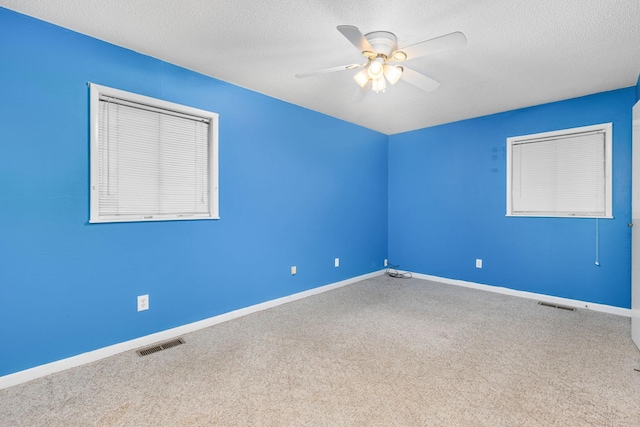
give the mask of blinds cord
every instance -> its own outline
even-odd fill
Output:
[[[599,259],[599,220],[597,217],[595,220],[595,264],[596,266],[600,266]]]

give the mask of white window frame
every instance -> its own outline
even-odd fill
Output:
[[[562,130],[527,135],[507,138],[507,216],[540,217],[560,217],[583,218],[613,218],[612,209],[612,123],[599,124]],[[592,133],[595,132],[603,132],[605,145],[604,154],[605,160],[604,172],[605,176],[604,191],[604,212],[601,214],[574,212],[541,211],[535,212],[527,212],[525,213],[514,211],[513,202],[513,180],[513,148],[515,144],[542,142],[557,140],[577,134],[584,133]]]
[[[218,114],[211,112],[146,96],[92,83],[89,83],[90,93],[90,223],[133,222],[153,221],[219,219],[218,157]],[[201,118],[209,123],[208,142],[208,197],[209,205],[207,214],[156,214],[152,213],[143,215],[108,215],[100,213],[100,175],[99,171],[100,161],[99,139],[100,119],[100,97],[110,97],[147,106],[162,112],[166,111]]]

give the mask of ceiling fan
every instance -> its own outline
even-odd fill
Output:
[[[296,74],[296,78],[304,78],[337,71],[348,70],[353,70],[366,67],[354,76],[355,81],[364,89],[369,87],[376,92],[385,91],[387,81],[393,85],[402,78],[406,82],[418,88],[427,92],[433,91],[439,87],[439,82],[427,76],[402,65],[395,64],[434,53],[465,46],[467,41],[463,33],[455,32],[414,44],[401,49],[398,48],[396,35],[387,31],[375,31],[363,35],[357,27],[348,25],[341,25],[336,28],[360,51],[367,61],[362,64],[351,64],[329,68],[307,73]]]

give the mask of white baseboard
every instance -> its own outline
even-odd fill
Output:
[[[622,308],[613,306],[576,300],[517,290],[496,286],[481,284],[454,279],[445,278],[417,273],[411,273],[414,278],[442,283],[476,289],[497,293],[552,303],[578,308],[586,309],[601,312],[627,317],[631,317],[631,309]]]
[[[148,335],[91,351],[0,377],[0,390],[68,369],[90,363],[127,351],[133,350],[162,341],[173,339],[182,335],[270,308],[352,284],[373,277],[384,274],[384,270],[366,274],[276,299],[229,312],[199,321]]]

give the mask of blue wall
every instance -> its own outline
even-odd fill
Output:
[[[640,94],[640,79],[636,87],[429,128],[390,137],[313,112],[0,8],[0,293],[0,338],[18,349],[7,352],[0,343],[0,376],[379,269],[385,257],[405,270],[629,308],[630,304],[630,236],[631,166],[631,107]],[[220,220],[106,224],[89,224],[89,140],[88,81],[220,113]],[[614,220],[600,220],[600,267],[595,266],[595,219],[506,218],[506,137],[605,122],[614,122]],[[136,296],[149,293],[151,310],[137,313]],[[475,258],[484,259],[484,269],[475,269]],[[333,268],[333,258],[341,257],[341,268]],[[296,277],[289,274],[291,264],[299,267]]]
[[[458,122],[391,136],[389,142],[389,260],[404,269],[426,274],[616,306],[630,309],[630,229],[627,225],[631,216],[631,125],[635,88],[624,89]],[[506,137],[522,135],[601,123],[613,122],[613,219],[599,220],[600,238],[600,266],[595,266],[595,219],[506,217]],[[475,268],[475,258],[483,259],[483,269]]]
[[[0,8],[0,260],[0,354],[0,376],[308,289],[381,269],[387,253],[387,136],[283,102]],[[103,224],[89,224],[89,140],[88,81],[220,113],[220,220]],[[149,293],[150,311],[136,312],[136,296]],[[298,275],[290,275],[290,265],[297,265]],[[334,257],[340,257],[340,268],[334,268]],[[11,352],[1,348],[8,343],[14,344]]]

